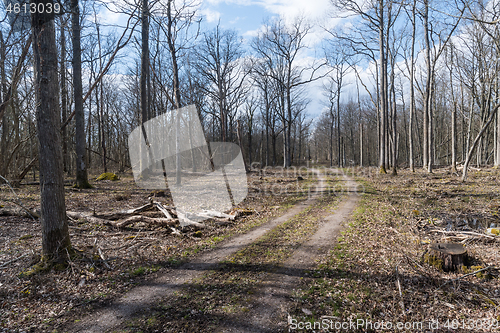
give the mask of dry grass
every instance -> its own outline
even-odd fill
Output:
[[[249,196],[237,207],[252,210],[253,214],[240,217],[233,224],[221,226],[210,220],[205,222],[215,228],[196,233],[189,232],[180,236],[172,235],[168,228],[151,226],[139,223],[124,229],[118,229],[108,226],[98,225],[82,221],[70,222],[70,232],[73,247],[79,252],[71,258],[70,266],[59,271],[42,272],[29,277],[22,277],[39,259],[41,248],[41,232],[39,222],[26,218],[8,216],[0,217],[0,266],[23,255],[21,259],[0,268],[0,328],[37,331],[49,331],[59,323],[72,321],[93,308],[103,306],[135,285],[160,273],[162,268],[176,265],[213,246],[230,235],[243,232],[268,220],[307,195],[307,188],[312,184],[312,178],[298,182],[293,174],[284,174],[279,170],[268,170],[262,178],[256,172],[249,175]],[[94,189],[76,190],[66,186],[66,201],[68,210],[87,212],[100,212],[117,211],[137,207],[147,203],[150,196],[157,196],[156,200],[168,205],[173,204],[168,191],[161,193],[136,188],[131,175],[120,175],[120,181],[102,181],[93,183]],[[39,207],[39,187],[24,185],[16,191],[24,205],[32,209]],[[14,207],[11,202],[15,197],[5,188],[0,186],[0,206]],[[99,254],[98,248],[103,253],[106,263]]]
[[[476,226],[497,221],[496,212],[500,202],[498,194],[498,170],[489,170],[472,174],[469,181],[463,184],[445,170],[437,170],[432,176],[422,172],[412,174],[403,170],[395,177],[385,175],[381,176],[366,170],[358,170],[358,177],[364,186],[365,193],[358,209],[344,231],[335,248],[315,272],[316,277],[304,281],[300,292],[295,295],[295,306],[289,313],[300,321],[316,322],[325,319],[337,322],[363,320],[375,322],[408,323],[422,323],[422,329],[417,326],[401,331],[414,332],[430,331],[434,324],[439,320],[439,332],[451,331],[456,332],[490,332],[499,330],[500,312],[500,285],[497,272],[469,276],[439,288],[447,281],[461,277],[463,273],[482,267],[498,265],[499,241],[471,237],[464,240],[470,259],[462,272],[445,273],[421,261],[429,243],[450,241],[433,230],[445,228],[459,233],[469,227],[460,221],[476,221]],[[313,310],[311,315],[304,315],[303,307]],[[365,326],[361,331],[378,331]],[[476,233],[484,233],[484,229],[476,229]],[[399,292],[398,281],[401,288],[401,297]]]

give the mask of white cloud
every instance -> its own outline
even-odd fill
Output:
[[[257,37],[259,34],[261,30],[259,29],[254,29],[256,30],[252,30],[246,31],[244,34],[243,32],[243,37]]]
[[[221,13],[217,11],[206,8],[201,10],[200,11],[200,12],[206,19],[209,23],[218,21],[221,16]]]

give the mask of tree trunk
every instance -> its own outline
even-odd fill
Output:
[[[331,104],[330,109],[330,115],[331,119],[330,124],[330,166],[332,169],[333,165],[333,147],[334,129],[334,118],[333,109],[332,111],[333,106]]]
[[[174,108],[179,110],[181,106],[180,84],[178,68],[177,55],[175,45],[174,37],[172,31],[174,23],[172,19],[171,6],[173,0],[168,0],[167,5],[167,39],[172,62],[173,76],[174,101],[175,103]],[[177,110],[176,115],[176,185],[181,186],[181,155],[179,151],[180,147],[180,115],[178,110]]]
[[[6,75],[5,68],[6,52],[6,48],[2,32],[0,30],[0,90],[1,96],[0,100],[4,100],[6,97]],[[0,146],[0,156],[5,157],[7,154],[8,139],[7,136],[9,131],[7,117],[7,113],[3,111],[1,122],[2,120],[2,132]],[[8,171],[7,166],[8,166],[4,159],[0,162],[0,174],[6,176]]]
[[[455,101],[453,106],[452,113],[452,127],[451,132],[452,130],[451,137],[452,142],[451,161],[451,171],[455,173],[457,172],[456,163],[457,165],[457,155],[456,157],[457,149],[457,130],[456,126],[457,108],[456,103]]]
[[[363,124],[361,123],[359,124],[360,132],[360,167],[363,167]]]
[[[497,113],[497,117],[496,122],[497,120],[496,127],[496,153],[497,157],[495,166],[498,167],[500,166],[500,113]]]
[[[408,136],[409,140],[409,164],[411,172],[415,172],[413,151],[414,153],[413,128],[413,122],[415,115],[415,90],[414,86],[415,56],[415,50],[416,28],[416,2],[414,0],[412,10],[412,41],[411,50],[410,81],[410,105],[409,128],[409,132]]]
[[[71,245],[66,217],[63,176],[62,152],[61,147],[59,93],[57,65],[57,50],[55,36],[54,15],[34,13],[32,17],[33,47],[35,68],[36,110],[40,159],[39,158],[41,201],[42,251],[43,260],[66,260],[66,250],[70,249]],[[51,0],[31,2],[37,4],[53,4]]]
[[[484,133],[491,123],[495,117],[497,112],[500,105],[496,105],[494,109],[492,111],[489,118],[486,123],[485,123],[474,141],[472,146],[467,153],[467,155],[464,164],[462,174],[462,182],[465,182],[467,177],[467,170],[474,152],[480,140]]]
[[[108,172],[107,171],[107,164],[106,137],[105,135],[106,131],[105,127],[104,106],[104,91],[103,82],[101,81],[97,90],[96,91],[96,96],[99,95],[99,102],[98,100],[99,109],[98,118],[99,116],[100,137],[99,137],[101,148],[102,160],[102,164],[104,173]],[[101,73],[103,71],[101,37],[99,24],[97,22],[96,24],[97,40],[98,44],[99,62],[99,69]]]
[[[345,167],[343,166],[341,155],[341,140],[340,121],[340,99],[341,83],[338,83],[337,90],[337,131],[338,151],[338,162],[339,168]]]
[[[79,4],[78,0],[71,0],[72,22],[73,65],[73,82],[75,111],[75,123],[76,156],[76,187],[81,188],[87,188],[91,187],[88,181],[86,153],[85,120],[83,105],[82,78],[81,67],[81,55],[80,34],[81,36],[80,19]]]
[[[142,26],[141,37],[142,48],[141,53],[141,63],[140,86],[140,95],[141,117],[141,123],[143,124],[149,120],[148,105],[148,101],[147,80],[149,68],[149,15],[148,0],[142,0],[142,11],[141,22]]]
[[[392,60],[391,63],[391,85],[392,105],[391,109],[392,125],[392,135],[393,139],[392,152],[392,175],[397,175],[397,157],[398,159],[397,153],[398,149],[397,130],[397,111],[395,87],[395,66],[394,59],[396,58],[391,55]]]
[[[248,164],[251,168],[252,162],[252,134],[253,120],[251,119],[249,119],[249,123],[247,136],[248,140],[248,158],[249,164]]]
[[[379,159],[380,173],[387,173],[386,169],[387,133],[387,94],[387,77],[385,53],[384,14],[384,0],[379,0],[379,43],[380,65],[380,98],[379,102],[380,106],[380,155]]]
[[[60,68],[60,78],[61,100],[61,115],[62,123],[66,122],[68,111],[67,93],[66,78],[66,38],[65,33],[66,21],[61,15],[60,20],[61,27],[60,36],[60,47],[61,51]],[[67,129],[65,126],[62,131],[63,159],[63,164],[64,172],[69,173],[69,164],[67,138]]]
[[[250,171],[249,170],[248,166],[244,157],[243,147],[242,142],[242,136],[240,122],[241,121],[237,120],[237,135],[238,143],[240,147],[242,154],[244,165],[246,172]]]
[[[429,141],[429,129],[430,89],[430,75],[431,68],[429,32],[428,13],[428,0],[424,0],[424,12],[423,17],[425,48],[425,58],[427,70],[427,76],[425,85],[424,89],[423,104],[424,108],[423,113],[423,155],[423,168],[428,170],[430,150]]]

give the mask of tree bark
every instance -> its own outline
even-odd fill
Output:
[[[60,131],[60,117],[59,94],[57,63],[57,50],[55,36],[54,15],[35,13],[32,17],[33,47],[35,68],[36,105],[36,116],[38,128],[38,135],[40,159],[41,222],[42,228],[42,255],[44,260],[66,260],[66,252],[71,246],[66,217],[63,177],[62,155]],[[37,5],[53,4],[51,0],[44,0],[31,2]]]
[[[430,106],[431,100],[431,73],[432,69],[430,53],[429,28],[428,16],[428,12],[429,8],[428,0],[424,0],[424,10],[423,17],[425,48],[425,57],[427,72],[427,76],[424,90],[424,94],[423,98],[424,102],[424,112],[423,149],[423,166],[429,173],[430,158],[431,152],[430,139],[429,134],[431,133],[430,126],[430,118],[429,120],[431,105]]]
[[[416,29],[416,1],[414,0],[412,10],[412,37],[411,52],[410,79],[410,105],[409,128],[409,132],[408,136],[409,140],[409,164],[411,172],[415,172],[414,162],[414,158],[413,153],[414,153],[413,128],[413,122],[415,115],[415,90],[414,85],[415,59],[415,51]]]
[[[68,100],[67,102],[68,93],[66,83],[66,36],[65,31],[66,25],[66,21],[61,15],[60,20],[61,27],[60,36],[60,47],[61,51],[60,68],[60,79],[61,101],[61,118],[63,124],[66,120],[68,112]],[[62,131],[63,167],[65,172],[69,172],[69,164],[67,138],[67,128],[65,127]]]
[[[496,115],[500,106],[500,105],[496,105],[492,111],[486,123],[485,123],[474,141],[472,146],[467,153],[462,173],[462,182],[465,182],[467,177],[468,167],[470,163],[470,161],[477,146],[484,133],[489,126],[492,122]]]
[[[80,19],[79,4],[78,0],[71,0],[72,30],[73,58],[73,82],[75,110],[75,120],[76,160],[76,186],[79,188],[87,188],[91,187],[88,180],[86,152],[85,119],[83,104],[82,76],[81,57],[81,46],[80,42],[81,34]]]
[[[4,100],[6,93],[6,74],[5,70],[6,50],[5,42],[3,36],[2,32],[0,30],[0,90],[1,96],[0,100]],[[0,146],[0,156],[4,157],[7,155],[8,141],[7,135],[9,130],[8,127],[7,114],[5,111],[2,116],[1,123],[3,124],[2,131]],[[7,176],[7,164],[3,158],[0,162],[0,174]]]
[[[381,117],[380,120],[380,155],[379,159],[380,173],[387,173],[386,169],[387,139],[387,75],[385,51],[384,16],[384,0],[379,0],[379,43],[380,65],[380,113]]]
[[[173,0],[168,0],[167,7],[167,39],[172,62],[173,78],[174,101],[175,103],[174,108],[178,110],[181,106],[181,102],[180,85],[178,68],[177,55],[174,37],[172,33],[174,22],[172,18],[171,8],[171,4]],[[176,180],[176,185],[181,186],[181,156],[179,151],[180,147],[180,119],[179,110],[176,113]]]

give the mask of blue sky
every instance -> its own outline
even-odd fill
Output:
[[[257,35],[263,24],[265,19],[277,16],[281,17],[286,21],[291,21],[300,15],[314,27],[306,39],[309,48],[306,52],[302,53],[297,61],[298,64],[307,66],[323,57],[323,52],[321,48],[321,41],[328,35],[323,28],[330,28],[340,21],[333,18],[333,7],[330,0],[213,0],[200,0],[197,13],[202,16],[202,30],[208,30],[213,28],[220,22],[222,29],[234,29],[248,42]],[[306,111],[310,117],[317,117],[325,107],[322,85],[322,81],[317,81],[306,86],[306,96],[310,101]],[[111,24],[124,24],[125,16],[102,11],[101,16],[102,21]],[[108,0],[109,5],[113,6],[114,1]],[[180,3],[184,0],[176,0]]]
[[[247,42],[257,35],[265,19],[279,15],[287,21],[292,20],[298,16],[302,16],[307,21],[315,26],[306,41],[310,48],[298,59],[298,63],[305,65],[309,64],[316,59],[322,57],[323,52],[320,48],[320,43],[326,35],[322,27],[330,27],[339,21],[332,19],[332,6],[329,0],[208,0],[200,0],[198,9],[198,13],[203,17],[202,26],[203,30],[214,28],[220,22],[222,29],[235,29]],[[323,93],[320,82],[314,82],[306,91],[311,102],[306,111],[311,117],[317,116],[324,107],[321,101]],[[126,15],[110,12],[103,7],[99,15],[102,24],[124,26],[127,19]],[[111,8],[122,1],[105,0]],[[183,0],[175,0],[181,2]]]
[[[200,12],[203,16],[204,26],[208,28],[213,28],[219,21],[222,28],[236,30],[247,42],[257,35],[265,19],[276,16],[280,16],[286,20],[292,20],[301,14],[308,22],[316,26],[307,40],[310,48],[307,54],[303,54],[301,59],[297,59],[301,63],[306,64],[322,56],[323,51],[319,48],[321,40],[326,36],[323,29],[319,26],[329,27],[336,22],[332,18],[332,6],[329,0],[310,0],[306,1],[302,0],[204,0],[200,8]],[[310,101],[306,111],[309,116],[314,117],[321,113],[324,107],[323,102],[322,82],[318,81],[309,85],[305,92]]]

